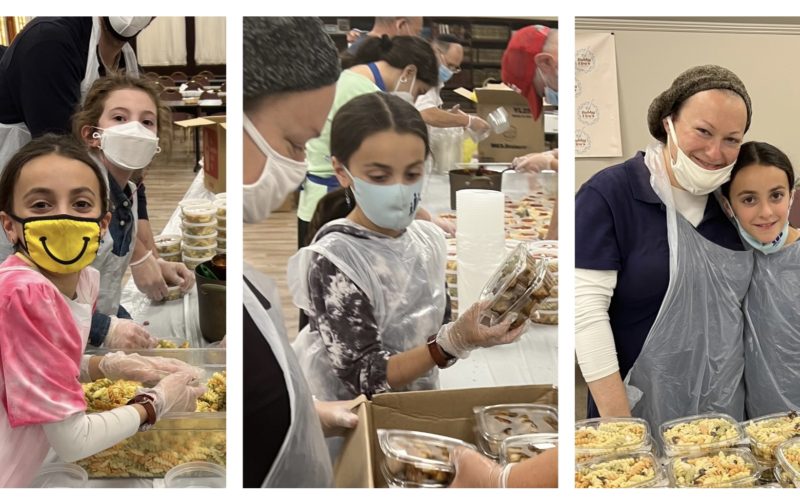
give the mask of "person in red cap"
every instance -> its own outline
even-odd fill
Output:
[[[534,121],[541,115],[543,97],[552,105],[558,105],[558,30],[538,25],[521,28],[513,34],[503,55],[501,71],[503,81],[517,88],[524,97],[528,100]]]

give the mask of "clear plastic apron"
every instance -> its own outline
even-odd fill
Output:
[[[444,318],[446,297],[445,286],[446,245],[442,231],[431,223],[415,221],[398,238],[381,238],[363,239],[339,232],[329,233],[308,247],[301,249],[290,259],[287,271],[289,286],[296,305],[309,312],[308,271],[315,252],[331,261],[367,295],[376,321],[382,348],[394,355],[425,344],[427,337],[438,331]],[[335,374],[330,356],[320,334],[306,325],[292,345],[315,396],[322,400],[342,400],[357,397]],[[438,367],[433,369],[404,388],[404,390],[425,390],[438,388]],[[329,224],[355,225],[346,219],[340,219]]]
[[[745,302],[745,373],[747,418],[756,418],[767,414],[800,409],[800,308],[798,302],[800,291],[800,243],[795,243],[777,252],[767,255],[756,251],[754,273]]]
[[[291,419],[288,431],[276,458],[262,486],[273,488],[303,487],[308,488],[333,486],[332,466],[319,418],[316,412],[311,392],[285,333],[280,332],[272,320],[281,318],[276,313],[278,307],[272,307],[268,312],[260,303],[255,292],[245,283],[243,293],[244,306],[270,346],[283,374],[289,398]],[[280,304],[273,281],[246,264],[244,265],[244,275],[271,304]]]
[[[659,312],[640,353],[625,380],[633,415],[647,420],[654,429],[667,420],[712,411],[725,413],[740,421],[744,416],[744,356],[742,304],[750,282],[753,268],[753,251],[733,251],[712,243],[699,234],[692,225],[676,212],[668,177],[662,164],[661,147],[651,145],[644,159],[651,172],[651,184],[666,206],[667,224],[670,258],[670,275],[668,288]]]

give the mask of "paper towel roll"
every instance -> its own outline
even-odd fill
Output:
[[[504,206],[504,195],[500,192],[488,190],[476,190],[469,189],[457,191],[457,252],[459,311],[464,311],[479,298],[482,289],[505,257]]]

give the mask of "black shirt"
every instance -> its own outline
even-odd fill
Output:
[[[282,370],[269,345],[245,307],[243,320],[244,364],[244,424],[243,428],[244,470],[244,487],[253,488],[261,487],[287,435],[291,422],[289,396]],[[245,279],[246,284],[257,297],[265,309],[270,309],[270,303]]]

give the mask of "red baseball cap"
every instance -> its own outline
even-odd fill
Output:
[[[536,72],[535,55],[541,53],[551,28],[539,25],[531,25],[518,30],[513,34],[503,55],[501,69],[501,73],[503,82],[514,85],[520,89],[521,93],[528,101],[534,120],[539,118],[542,108],[542,98],[537,95],[533,82]]]

